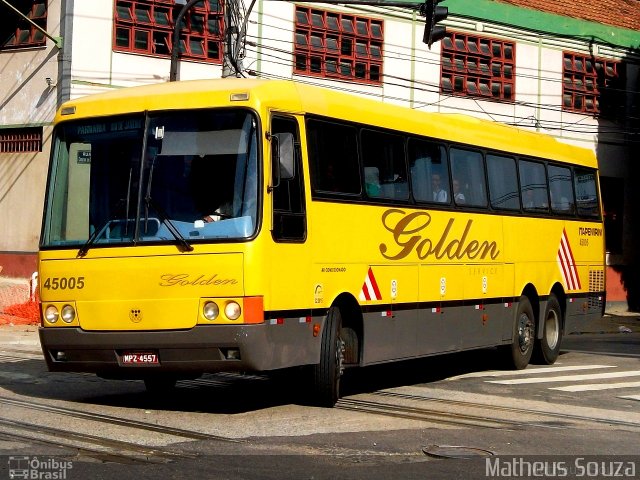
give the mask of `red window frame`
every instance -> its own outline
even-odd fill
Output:
[[[5,8],[2,15],[6,17],[6,24],[0,27],[0,34],[2,38],[0,45],[0,50],[4,50],[22,48],[41,47],[46,45],[46,37],[44,33],[21,17]],[[11,2],[13,6],[36,24],[46,31],[47,25],[47,16],[48,8],[46,0],[20,0]]]
[[[42,143],[43,131],[42,127],[26,127],[24,128],[16,128],[0,129],[0,153],[17,153],[42,152]]]
[[[602,113],[600,107],[600,99],[602,91],[618,78],[618,68],[621,62],[613,60],[608,60],[578,53],[564,52],[563,57],[563,94],[562,107],[563,111],[592,115],[598,115]]]
[[[515,62],[516,46],[514,42],[456,32],[448,32],[447,36],[441,41],[441,76],[440,87],[441,93],[446,94],[490,99],[509,102],[515,102]]]
[[[171,56],[174,23],[183,5],[176,5],[175,0],[114,0],[113,50],[119,52],[128,52],[166,58]],[[224,0],[208,0],[195,4],[183,18],[183,27],[180,31],[180,44],[181,58],[213,63],[223,63]]]
[[[296,6],[295,13],[294,46],[294,73],[309,76],[352,81],[376,85],[382,84],[383,70],[383,56],[384,22],[380,20],[351,14],[328,11],[309,7]]]

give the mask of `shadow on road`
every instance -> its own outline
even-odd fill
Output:
[[[308,395],[311,372],[307,369],[297,369],[280,372],[271,375],[227,374],[206,374],[196,380],[183,380],[178,382],[176,388],[156,393],[147,392],[142,381],[105,380],[90,374],[48,372],[43,360],[26,360],[18,362],[0,364],[0,387],[20,395],[49,400],[59,400],[112,407],[210,413],[215,414],[237,414],[291,404],[313,405],[313,399]],[[341,382],[343,396],[402,386],[433,382],[464,373],[500,368],[500,362],[495,350],[485,350],[443,355],[423,359],[398,362],[346,371]]]
[[[169,411],[202,412],[216,414],[238,414],[292,404],[309,406],[314,404],[313,398],[308,394],[312,373],[308,367],[259,375],[226,373],[206,374],[197,379],[178,381],[176,388],[153,393],[147,392],[142,381],[105,380],[90,374],[48,372],[43,360],[27,359],[0,363],[0,387],[24,396],[124,408],[150,409]],[[467,373],[504,369],[498,349],[484,349],[346,370],[341,382],[341,395],[346,396],[405,386],[431,383]],[[562,356],[569,351],[579,351],[597,354],[637,356],[640,351],[640,333],[626,334],[587,334],[564,337]]]

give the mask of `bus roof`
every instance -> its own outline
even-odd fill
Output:
[[[226,106],[243,106],[256,109],[269,108],[285,111],[317,115],[431,137],[468,145],[574,163],[596,168],[597,162],[593,151],[561,142],[550,136],[462,114],[424,112],[330,89],[287,80],[229,79],[198,80],[162,83],[121,89],[80,98],[66,102],[58,111],[55,122],[83,118],[148,111],[202,108]],[[232,93],[249,93],[249,100],[230,100]],[[75,107],[73,113],[61,114],[70,107]]]

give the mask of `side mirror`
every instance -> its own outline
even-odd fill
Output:
[[[272,188],[278,187],[281,180],[289,180],[293,178],[295,174],[294,161],[295,156],[294,135],[290,133],[278,133],[272,135],[271,139],[272,155]]]

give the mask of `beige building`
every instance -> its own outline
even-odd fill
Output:
[[[3,274],[13,276],[29,276],[35,267],[34,252],[37,252],[52,129],[51,125],[59,100],[59,64],[62,60],[61,27],[61,0],[17,2],[12,0],[10,3],[32,22],[27,21],[19,15],[5,2],[0,2],[0,14],[3,18],[2,44],[0,48],[0,73],[2,88],[0,92],[0,264],[3,268]],[[14,20],[10,25],[8,19]]]

